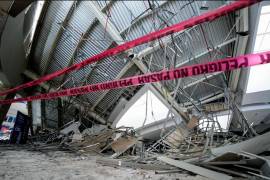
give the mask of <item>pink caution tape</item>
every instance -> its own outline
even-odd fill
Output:
[[[240,9],[251,5],[260,1],[261,0],[240,0],[230,4],[211,11],[201,15],[189,19],[182,22],[155,32],[146,35],[139,38],[125,43],[114,48],[112,48],[92,57],[85,60],[80,63],[75,64],[71,66],[55,72],[44,76],[38,79],[18,86],[0,93],[0,96],[19,91],[19,90],[41,84],[41,83],[70,72],[76,70],[78,70],[89,64],[96,62],[104,58],[118,54],[136,46],[158,39],[163,37],[183,30],[204,22],[211,21],[215,19],[228,13],[230,13]]]
[[[59,97],[68,96],[80,95],[92,92],[105,90],[112,89],[116,89],[126,87],[135,86],[167,80],[171,80],[208,73],[213,73],[215,72],[232,70],[256,65],[270,63],[270,51],[262,53],[245,55],[234,58],[228,58],[214,61],[208,63],[200,64],[174,69],[141,75],[118,80],[111,81],[90,85],[63,90],[55,92],[37,95],[24,98],[13,99],[5,100],[1,100],[0,104],[9,104],[14,102],[27,101],[31,101],[41,99],[51,99]]]

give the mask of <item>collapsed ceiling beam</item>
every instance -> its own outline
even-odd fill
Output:
[[[128,61],[132,64],[134,64],[134,62],[139,60],[139,61],[144,57],[153,53],[159,49],[161,48],[159,43],[155,43],[154,46],[148,47],[138,53],[136,57],[132,61]],[[115,79],[121,79],[126,72],[128,71],[131,66],[128,63],[121,71]],[[105,96],[109,91],[110,90],[106,90],[99,98],[95,103],[92,108],[92,110],[94,109]],[[167,44],[171,43],[171,38],[165,37],[163,39],[163,44],[167,45]],[[180,33],[182,33],[181,31]]]
[[[118,44],[121,44],[118,42],[123,42],[123,38],[121,37],[119,31],[118,33],[116,29],[109,21],[106,25],[107,20],[105,15],[96,6],[93,9],[97,17],[97,18],[104,27],[107,27],[106,31],[107,31]],[[138,68],[144,73],[148,72],[147,71],[147,67],[140,61],[142,57],[144,57],[156,51],[161,48],[159,43],[155,43],[155,45],[147,48],[138,53],[137,58],[133,59]],[[177,67],[178,67],[203,56],[214,50],[219,49],[231,43],[236,41],[236,37],[226,41],[214,47],[214,48],[199,54],[187,61],[184,61],[183,64],[178,64]],[[164,93],[164,88],[161,83],[160,83],[153,84],[157,90],[166,97],[166,93]],[[93,110],[109,91],[106,91],[106,92],[102,94],[98,100],[91,109]],[[174,104],[174,108],[179,109],[183,109],[183,108],[179,106],[177,107],[175,100],[174,101],[171,96],[167,99]],[[172,39],[168,37],[164,37],[164,39],[163,43],[168,44],[172,42]],[[124,67],[124,71],[125,73],[128,69],[129,68]],[[187,87],[194,85],[194,81],[190,85],[187,85]],[[211,77],[220,73],[215,73],[214,75],[210,75]],[[119,79],[123,76],[117,76],[117,79]],[[203,79],[199,81],[195,81],[197,83],[202,81],[205,79]],[[184,32],[182,31],[177,34]]]
[[[239,11],[239,18],[241,18],[239,22],[239,26],[236,26],[236,31],[239,33],[248,32],[249,28],[248,18],[249,14],[248,8],[244,8]],[[243,35],[238,35],[237,38],[237,43],[235,43],[234,54],[234,56],[238,56],[244,54],[245,54],[248,41],[249,37],[248,33],[247,35],[241,36]],[[232,71],[232,72],[230,75],[229,82],[229,86],[232,92],[235,92],[237,89],[238,84],[240,76],[241,70],[242,69],[237,69],[239,70]]]
[[[197,101],[195,101],[195,105],[199,105],[211,102],[224,97],[224,93],[222,92],[218,92],[220,93],[213,93],[205,97],[201,98]],[[188,108],[188,109],[193,108],[193,106],[191,102],[187,102],[183,104],[185,105],[184,106]]]
[[[92,3],[92,9],[96,16],[99,21],[104,28],[106,28],[106,31],[118,45],[121,44],[123,44],[125,42],[118,31],[116,29],[108,19],[107,19],[105,14],[91,1],[88,2],[91,3]],[[154,89],[161,94],[164,99],[173,105],[174,109],[186,120],[187,120],[185,113],[181,110],[183,109],[172,97],[163,86],[160,82],[159,82],[149,86],[154,86]],[[147,67],[140,61],[135,57],[133,60],[135,64],[143,73],[147,73]],[[167,95],[167,99],[165,98]]]

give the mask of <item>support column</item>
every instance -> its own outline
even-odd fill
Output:
[[[37,129],[42,127],[42,123],[41,116],[42,118],[41,105],[41,100],[35,100],[37,101],[33,101],[31,102],[32,108],[32,119],[33,129],[35,133]]]
[[[27,105],[28,115],[30,118],[30,123],[29,121],[30,128],[29,126],[31,134],[32,137],[35,133],[34,134],[33,121],[33,113],[32,106],[32,102],[28,102]]]
[[[63,125],[62,111],[63,105],[62,107],[62,102],[61,98],[58,98],[58,108],[57,106],[58,110],[58,130],[60,130],[60,129]]]
[[[41,100],[41,128],[43,129],[47,127],[46,119],[45,108],[45,100]]]

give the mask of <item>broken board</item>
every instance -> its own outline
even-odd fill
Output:
[[[133,137],[129,137],[129,136],[127,137],[121,137],[119,138],[111,144],[112,149],[116,152],[115,153],[112,157],[116,157],[120,155],[126,151],[134,145],[136,144],[137,140],[137,138]]]
[[[224,180],[228,180],[232,179],[232,176],[229,176],[225,174],[220,173],[204,168],[188,163],[184,162],[185,161],[180,161],[165,157],[157,157],[157,159],[168,164],[172,165],[177,167],[194,173],[208,178],[210,179],[217,180],[215,179]]]

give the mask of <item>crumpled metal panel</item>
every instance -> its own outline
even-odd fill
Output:
[[[55,39],[57,35],[59,30],[62,28],[61,25],[68,13],[72,7],[73,3],[73,1],[52,1],[49,7],[51,11],[47,13],[46,19],[45,20],[45,24],[43,25],[43,29],[40,36],[41,39],[38,41],[41,41],[43,48],[41,53],[39,57],[35,57],[35,58],[40,60],[40,71],[44,71],[47,63],[48,56],[50,55],[51,47],[51,42]]]
[[[35,48],[34,53],[33,63],[36,64],[36,69],[34,69],[38,72],[40,72],[42,71],[41,64],[41,60],[43,51],[49,34],[51,30],[52,25],[54,21],[55,14],[57,13],[59,5],[60,7],[62,3],[61,1],[52,1],[50,2],[49,3],[49,7],[48,7],[46,15],[43,21],[43,25],[42,25],[40,33],[38,37],[37,44]]]
[[[122,90],[124,89],[120,89],[116,90],[113,90],[109,91],[99,104],[97,108],[102,109],[104,110],[109,108],[112,104],[113,103],[117,100],[118,100],[122,93],[123,93]],[[140,70],[134,65],[133,67],[128,70],[130,71],[128,71],[124,74],[123,78],[132,76],[138,72]]]
[[[68,66],[71,61],[72,61],[76,62],[86,58],[88,56],[82,56],[84,55],[80,53],[80,48],[79,46],[77,50],[77,45],[84,34],[89,32],[87,32],[90,26],[92,25],[95,18],[94,14],[88,9],[90,9],[89,2],[85,1],[81,1],[78,5],[78,2],[75,7],[74,11],[67,24],[65,28],[65,29],[61,35],[60,39],[54,52],[52,63],[48,66],[48,73],[51,73]],[[75,56],[76,57],[72,57],[74,56],[74,52],[76,49]]]
[[[101,9],[105,7],[109,4],[111,0],[103,0],[101,1],[94,1],[99,7]]]
[[[148,2],[140,1],[117,1],[113,3],[112,7],[109,8],[109,10],[107,10],[107,15],[109,11],[110,13],[110,20],[112,21],[119,31],[121,31],[126,28],[130,25],[132,20],[133,20],[148,8],[147,3]]]
[[[151,14],[139,20],[137,20],[138,22],[132,26],[125,29],[123,29],[122,34],[127,40],[132,40],[137,38],[148,33],[153,32],[159,29],[161,29],[167,26],[168,25],[172,25],[178,23],[191,17],[194,16],[194,12],[192,10],[191,6],[187,5],[190,1],[169,1],[160,5],[158,13]],[[146,47],[146,45],[142,45],[135,48],[134,47],[135,52],[139,52],[140,51]]]
[[[91,84],[112,80],[118,75],[121,70],[125,65],[127,61],[128,60],[121,59],[116,56],[117,57],[112,57],[104,59],[101,63],[97,63],[90,78],[88,82]]]
[[[107,58],[102,61],[101,64],[99,63],[98,62],[91,73],[90,80],[89,78],[88,84],[94,84],[107,81],[114,80],[121,70],[125,65],[126,64],[124,60],[117,58],[119,57],[110,57],[112,58]],[[99,92],[95,93],[92,93],[88,95],[87,96],[90,102],[91,103],[93,104],[103,92]]]
[[[100,53],[109,48],[109,47],[113,41],[112,40],[105,31],[105,30],[101,25],[97,23],[92,26],[91,30],[85,37],[85,39],[77,50],[76,54],[74,58],[74,63],[78,63],[84,60],[89,57],[91,57],[95,55]],[[92,73],[92,69],[95,67],[96,63],[94,63],[84,67],[84,68],[78,71],[70,73],[68,77],[69,78],[73,77],[76,84],[89,79],[88,78],[89,74]],[[69,83],[65,85],[65,87],[69,87],[73,85],[71,81]],[[110,70],[114,70],[110,68],[107,72],[110,76]],[[99,63],[106,64],[105,60],[104,60]]]

